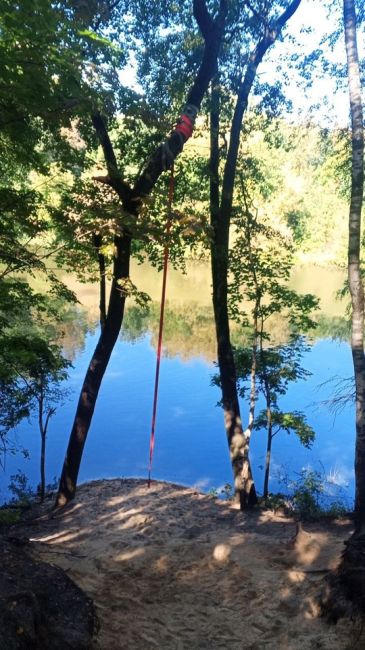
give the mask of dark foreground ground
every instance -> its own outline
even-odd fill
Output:
[[[0,553],[1,561],[0,584],[0,650],[88,650],[91,646],[91,640],[97,628],[95,610],[92,600],[73,582],[61,568],[34,558],[32,552],[32,546],[28,539],[20,534],[20,527],[16,526],[0,532]],[[33,515],[38,514],[36,507]]]

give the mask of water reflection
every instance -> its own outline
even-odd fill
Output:
[[[203,487],[207,489],[231,482],[231,471],[226,444],[221,410],[216,405],[220,397],[219,390],[210,383],[215,370],[216,346],[211,301],[209,265],[194,265],[186,276],[171,270],[168,280],[168,303],[165,317],[164,356],[161,372],[154,477]],[[142,310],[134,305],[128,305],[120,341],[113,354],[100,394],[81,469],[80,480],[111,476],[143,476],[146,472],[158,325],[161,277],[154,269],[136,266],[133,270],[133,280],[138,288],[149,293],[153,299],[148,310]],[[313,345],[302,364],[314,374],[307,382],[298,382],[291,387],[283,401],[283,410],[303,410],[318,435],[312,451],[305,450],[293,436],[283,436],[274,451],[272,489],[283,489],[275,478],[275,470],[285,467],[293,474],[308,464],[314,466],[322,461],[328,475],[335,475],[349,487],[349,495],[353,487],[353,464],[354,424],[350,405],[335,418],[324,404],[331,392],[330,385],[318,387],[333,376],[347,377],[351,375],[351,355],[347,344],[348,326],[343,304],[335,300],[335,293],[343,284],[344,272],[320,269],[301,270],[293,277],[293,289],[320,293],[323,310],[318,318],[319,324],[313,335]],[[78,396],[78,391],[98,336],[98,285],[82,285],[69,278],[68,285],[76,291],[80,304],[63,325],[65,351],[74,364],[70,379],[74,397],[55,415],[49,435],[47,472],[48,480],[59,475]],[[20,457],[8,458],[5,476],[0,476],[0,488],[3,494],[10,475],[21,469],[27,473],[34,486],[38,479],[39,442],[36,428],[32,423],[19,428],[18,437],[31,453],[31,461],[25,462]],[[252,439],[252,459],[259,491],[262,486],[262,466],[265,455],[266,436],[258,433]],[[287,341],[287,324],[275,315],[271,322],[272,345],[278,345]],[[246,333],[235,327],[231,336],[236,345],[246,345]],[[243,416],[247,410],[246,404],[242,404]],[[333,335],[338,341],[328,340]]]
[[[179,356],[186,361],[191,358],[202,357],[212,363],[216,357],[216,347],[212,305],[211,304],[211,284],[209,263],[191,263],[185,275],[174,269],[169,269],[164,334],[165,353],[168,357]],[[343,284],[346,276],[345,271],[339,269],[316,267],[297,267],[293,273],[290,287],[301,293],[312,293],[319,297],[321,311],[317,314],[318,328],[310,334],[312,339],[335,338],[344,341],[349,339],[349,322],[345,312],[345,304],[335,296]],[[149,309],[143,309],[127,302],[126,312],[121,335],[122,341],[135,342],[148,333],[152,334],[152,342],[156,343],[158,326],[161,285],[161,276],[151,265],[133,265],[131,275],[136,286],[151,297]],[[75,292],[84,310],[83,314],[78,309],[76,322],[66,324],[67,344],[66,348],[74,358],[80,348],[80,340],[87,330],[93,332],[98,323],[98,284],[82,284],[74,278],[65,276],[61,279]],[[290,335],[288,321],[275,314],[268,320],[272,346],[281,345],[287,342]],[[232,323],[232,340],[235,345],[242,346],[247,343],[247,333]],[[71,350],[74,335],[74,351]]]

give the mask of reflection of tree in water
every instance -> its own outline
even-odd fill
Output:
[[[195,301],[180,303],[168,302],[165,311],[163,342],[165,355],[169,357],[179,356],[186,361],[195,357],[200,357],[211,363],[216,360],[216,346],[213,314],[210,306],[202,305]],[[147,309],[135,305],[127,308],[121,337],[123,341],[134,343],[148,334],[152,336],[151,343],[157,348],[160,307],[159,302],[152,302]],[[330,338],[345,341],[349,341],[349,325],[348,318],[337,316],[332,317],[321,313],[316,319],[318,324],[317,328],[310,333],[310,339],[315,340]],[[283,318],[280,314],[275,314],[268,319],[271,345],[276,346],[288,344],[290,336],[290,329],[287,318]],[[232,332],[232,342],[235,347],[247,346],[249,339],[249,332],[233,323]],[[84,336],[91,323],[85,323],[86,331],[78,334],[80,339]],[[73,329],[77,330],[79,326],[76,322]]]
[[[350,342],[351,324],[348,316],[336,316],[332,317],[321,314],[317,319],[317,327],[314,333],[314,338],[318,340],[328,338],[342,342]]]
[[[78,306],[72,305],[67,310],[62,317],[62,321],[59,325],[59,337],[62,342],[63,351],[66,358],[73,362],[78,355],[83,352],[85,345],[85,341],[87,333],[94,333],[98,324],[98,319],[92,316],[87,309],[79,305]]]
[[[216,347],[213,315],[211,306],[203,306],[193,301],[188,303],[180,304],[168,302],[165,309],[163,342],[165,355],[169,357],[179,356],[184,360],[188,360],[193,357],[201,357],[212,363],[216,357]],[[152,339],[152,345],[157,348],[157,340],[159,323],[160,307],[159,303],[153,301],[147,310],[133,305],[127,309],[123,325],[122,340],[134,342],[150,332]]]
[[[289,340],[291,335],[291,331],[288,319],[280,313],[276,313],[267,318],[267,329],[270,335],[270,345],[275,346],[285,345]],[[244,329],[236,324],[233,323],[231,330],[232,338],[232,342],[235,347],[243,347],[248,346],[252,336],[251,328]]]

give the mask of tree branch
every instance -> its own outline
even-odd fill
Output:
[[[193,5],[193,13],[194,17],[205,40],[208,40],[211,33],[214,28],[214,22],[209,13],[207,9],[205,0],[194,0]]]
[[[171,134],[157,149],[136,182],[133,191],[135,202],[133,213],[137,213],[141,203],[141,199],[149,195],[163,171],[169,169],[176,158],[181,152],[185,143],[191,134],[184,133],[181,128],[182,119],[187,117],[192,129],[203,98],[216,69],[218,55],[224,31],[227,11],[227,0],[221,0],[220,8],[214,22],[207,11],[205,0],[194,0],[194,15],[202,32],[205,43],[202,60],[195,80],[187,96],[187,100],[179,122]]]
[[[103,181],[99,176],[96,180],[109,184],[116,192],[123,203],[129,203],[132,194],[132,190],[126,182],[122,180],[114,151],[104,120],[99,111],[97,111],[92,116],[92,122],[103,150],[104,157],[108,173],[108,177],[102,177]]]
[[[301,3],[301,0],[293,0],[289,5],[287,8],[276,21],[275,24],[277,33],[282,29],[298,8]]]
[[[287,8],[272,25],[266,31],[265,35],[260,40],[250,55],[248,65],[237,96],[236,104],[232,122],[230,143],[227,156],[223,180],[222,191],[221,213],[230,214],[232,207],[234,183],[241,128],[243,116],[247,108],[249,95],[257,73],[257,69],[267,51],[276,40],[281,30],[300,5],[301,0],[293,0]]]
[[[250,1],[251,0],[245,0],[245,4],[250,10],[254,16],[257,20],[262,21],[264,20],[263,16],[254,8]]]

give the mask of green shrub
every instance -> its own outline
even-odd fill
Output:
[[[21,509],[11,509],[5,506],[0,509],[0,527],[5,527],[10,526],[18,522],[20,518],[21,514]]]
[[[337,517],[344,516],[349,510],[343,489],[340,485],[336,485],[333,480],[328,480],[323,467],[321,471],[317,471],[310,468],[305,468],[300,471],[296,480],[290,480],[287,474],[281,474],[279,482],[286,486],[286,493],[270,494],[264,503],[269,508],[275,510],[279,507],[283,507],[301,520],[313,520],[318,519],[324,516]]]
[[[29,481],[27,476],[20,470],[15,474],[10,476],[10,483],[8,486],[9,491],[14,495],[11,501],[12,504],[16,504],[20,507],[30,505],[31,501],[34,497],[34,493],[29,485]]]
[[[293,483],[293,491],[290,499],[293,510],[302,520],[315,519],[323,513],[323,509],[320,504],[321,497],[324,492],[324,485],[323,478],[319,472],[309,469],[303,469],[300,473],[297,481]]]

